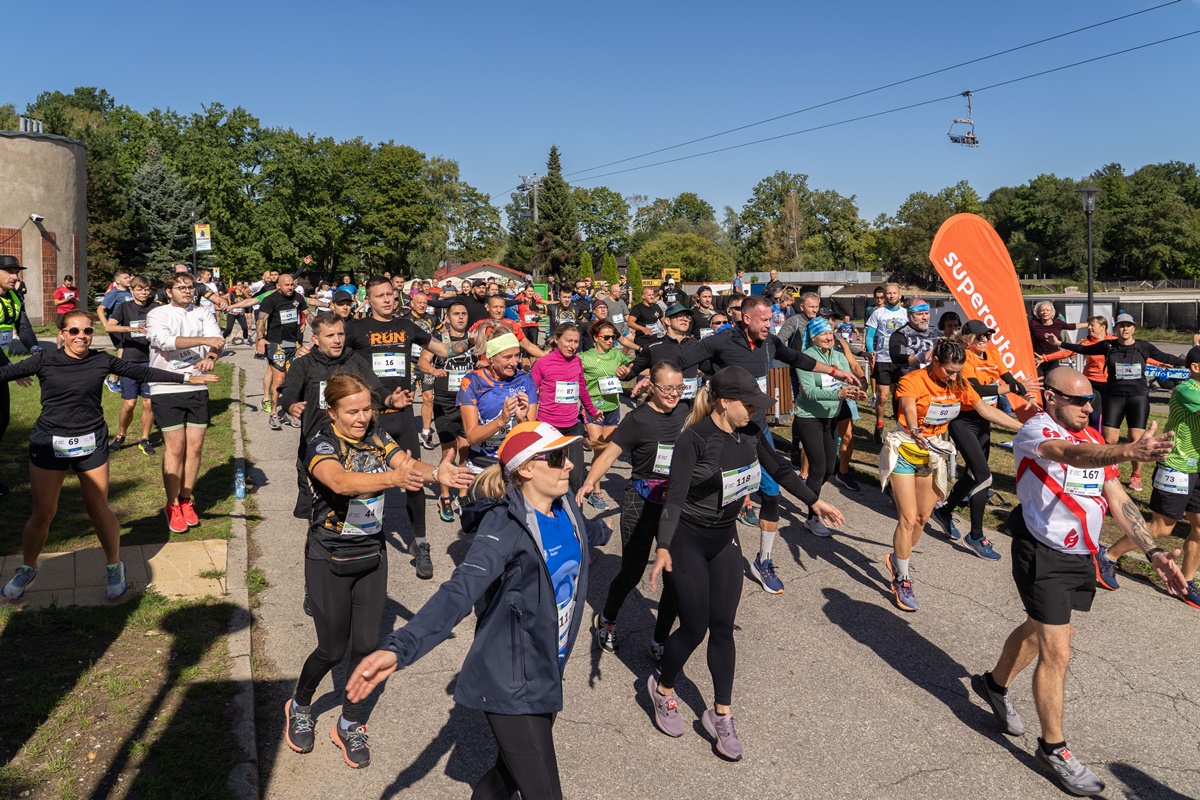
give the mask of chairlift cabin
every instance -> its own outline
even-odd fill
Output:
[[[971,91],[966,91],[961,94],[967,98],[968,108],[968,116],[964,118],[958,118],[954,119],[947,134],[949,139],[953,143],[971,147],[977,147],[979,142],[975,133],[973,120],[972,95]],[[960,126],[957,133],[956,126]]]

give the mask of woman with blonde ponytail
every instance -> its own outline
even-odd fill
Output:
[[[571,463],[566,451],[579,437],[564,436],[549,424],[529,421],[516,425],[497,449],[497,462],[478,475],[462,515],[464,531],[475,536],[462,564],[406,625],[388,636],[377,651],[363,660],[349,680],[349,696],[358,703],[398,668],[409,666],[450,636],[455,626],[486,596],[470,649],[455,685],[455,702],[484,713],[499,745],[497,763],[476,785],[472,798],[509,797],[515,793],[528,798],[563,798],[552,731],[556,715],[562,708],[562,674],[585,615],[590,548],[604,545],[612,532],[601,522],[585,518],[568,488]],[[544,592],[547,573],[553,592]]]

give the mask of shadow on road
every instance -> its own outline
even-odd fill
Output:
[[[1109,770],[1127,787],[1123,795],[1127,798],[1136,798],[1140,800],[1194,800],[1195,795],[1186,795],[1167,786],[1135,766],[1121,762],[1114,762],[1109,765]],[[1190,768],[1192,763],[1180,763],[1181,767]]]

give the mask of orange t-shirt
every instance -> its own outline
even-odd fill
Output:
[[[1006,371],[999,359],[995,354],[989,351],[986,359],[967,348],[964,368],[961,374],[964,380],[974,379],[981,385],[994,385],[1000,383],[1000,376]],[[985,397],[981,397],[981,401],[989,405],[997,405],[997,396]],[[962,411],[973,410],[976,404],[963,402]]]
[[[945,386],[935,381],[930,374],[930,366],[912,372],[902,378],[896,393],[897,398],[911,397],[915,400],[917,415],[920,420],[920,434],[927,437],[940,435],[946,431],[950,420],[958,416],[963,406],[972,407],[982,399],[964,379],[960,386],[953,388]],[[915,426],[905,417],[905,426],[912,431]],[[904,404],[900,403],[901,414],[904,414]]]
[[[1096,355],[1094,356],[1084,356],[1083,374],[1091,383],[1107,383],[1106,355]],[[1091,345],[1100,341],[1090,336],[1080,341],[1080,345]],[[1110,334],[1105,336],[1105,340],[1115,340],[1116,336]]]

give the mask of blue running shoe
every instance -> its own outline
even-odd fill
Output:
[[[1110,591],[1115,591],[1120,587],[1116,577],[1117,563],[1108,557],[1107,547],[1101,546],[1098,552],[1094,557],[1097,584]]]
[[[1188,583],[1186,592],[1177,596],[1185,603],[1195,608],[1200,608],[1200,580],[1193,580]]]
[[[120,394],[121,390],[119,381],[115,378],[108,378],[105,382],[106,388],[111,392]]]
[[[739,512],[737,519],[743,524],[754,527],[758,527],[759,519],[752,504],[744,504]]]
[[[593,492],[587,496],[587,502],[596,510],[602,512],[608,510],[610,507],[605,500],[602,493],[598,492]]]
[[[902,610],[909,612],[914,612],[919,610],[919,605],[912,588],[911,579],[897,580],[894,579],[891,584],[897,606]]]
[[[22,564],[17,570],[15,575],[4,587],[2,591],[3,596],[12,602],[20,601],[26,590],[37,579],[37,570]]]
[[[853,492],[857,492],[861,490],[861,486],[852,474],[848,472],[846,473],[834,473],[833,482],[837,484],[845,490]]]
[[[963,538],[963,542],[978,556],[982,559],[996,561],[1001,559],[1001,555],[996,553],[988,538],[984,536],[977,539],[969,535]]]
[[[939,524],[946,536],[952,540],[956,541],[960,539],[962,535],[954,523],[952,511],[946,506],[934,509],[932,516],[933,520]]]
[[[752,575],[762,586],[765,591],[772,594],[783,594],[784,586],[781,580],[777,577],[773,563],[771,559],[761,560],[757,555],[755,559],[750,565],[750,570]]]
[[[128,587],[126,579],[126,573],[124,561],[120,561],[115,565],[106,566],[106,599],[111,601],[120,597],[126,592]]]

